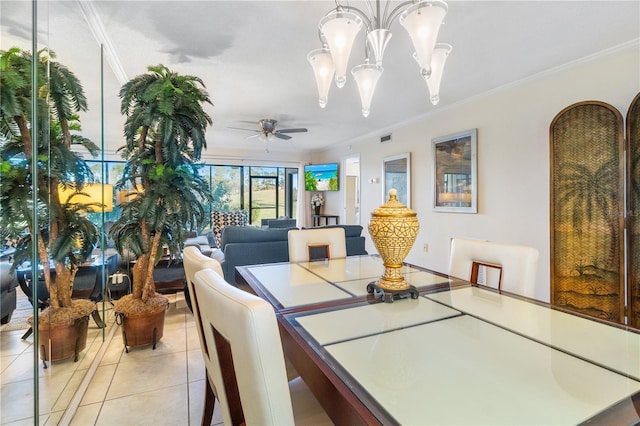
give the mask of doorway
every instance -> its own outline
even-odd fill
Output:
[[[357,155],[344,159],[345,180],[344,203],[344,224],[360,224],[360,156],[358,153]]]

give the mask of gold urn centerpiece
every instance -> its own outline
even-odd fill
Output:
[[[389,189],[389,200],[371,213],[372,216],[368,226],[368,230],[383,261],[385,271],[381,278],[367,285],[367,292],[382,296],[385,302],[391,302],[397,298],[402,298],[409,295],[413,298],[418,298],[418,292],[415,287],[407,283],[403,277],[401,269],[405,258],[415,242],[419,229],[419,224],[416,213],[397,200],[397,193],[396,189]]]

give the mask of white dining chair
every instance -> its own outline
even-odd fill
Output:
[[[451,242],[449,270],[449,275],[477,283],[480,270],[484,270],[486,274],[497,273],[498,277],[496,286],[499,290],[503,290],[528,297],[535,297],[536,275],[539,253],[537,249],[526,246],[501,243],[461,238],[453,238]],[[484,281],[484,285],[493,286],[491,282]]]
[[[194,285],[198,298],[205,339],[208,348],[214,348],[218,359],[209,358],[206,371],[210,374],[218,393],[218,398],[223,408],[222,412],[225,425],[293,425],[333,424],[300,377],[288,383],[279,330],[274,310],[270,304],[259,297],[230,285],[214,271],[203,270],[195,274]]]
[[[220,263],[216,260],[204,255],[197,246],[189,246],[184,248],[183,253],[183,263],[185,271],[187,286],[191,303],[191,308],[193,312],[201,348],[204,358],[215,356],[215,353],[211,354],[207,345],[204,337],[198,297],[196,290],[193,285],[193,281],[197,272],[204,269],[209,269],[216,272],[221,277],[223,273]],[[202,419],[202,425],[210,425],[212,420],[215,404],[217,392],[207,373],[207,379],[205,382],[205,394],[204,409]]]
[[[323,259],[336,258],[344,258],[347,256],[345,232],[344,228],[338,227],[332,227],[328,228],[323,228],[292,230],[288,231],[288,240],[289,262],[300,262]]]

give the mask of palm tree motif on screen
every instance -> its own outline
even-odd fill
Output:
[[[606,234],[609,241],[609,248],[606,261],[602,268],[597,265],[588,265],[599,270],[603,274],[617,269],[616,262],[618,254],[619,234],[617,230],[617,217],[613,213],[616,209],[618,170],[618,159],[611,159],[592,172],[585,164],[565,164],[560,168],[561,172],[558,181],[558,204],[565,217],[570,215],[570,221],[579,238],[596,230],[601,220],[610,229]],[[581,265],[575,269],[580,273],[585,270],[585,266]],[[586,236],[593,239],[592,235]]]
[[[564,246],[573,259],[564,259],[568,262],[573,262],[570,273],[566,268],[558,279],[558,289],[556,303],[604,319],[614,320],[617,315],[615,303],[619,296],[616,283],[619,281],[618,254],[619,239],[617,207],[619,167],[618,159],[611,159],[594,168],[582,163],[565,163],[560,167],[557,184],[558,225],[568,233],[568,246]],[[565,290],[560,289],[566,285]]]

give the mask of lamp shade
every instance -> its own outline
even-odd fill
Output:
[[[447,12],[447,4],[438,0],[429,1],[421,1],[407,8],[401,15],[399,19],[400,23],[408,32],[412,41],[423,76],[429,77],[431,73],[432,56],[440,27]]]
[[[74,185],[67,187],[60,185],[58,192],[60,202],[63,204],[82,204],[87,205],[86,212],[111,212],[113,208],[113,186],[109,184],[93,183],[88,183],[79,188]]]
[[[144,187],[140,184],[136,184],[136,189],[124,189],[117,192],[117,203],[120,204],[131,201],[138,197],[142,193],[144,192]]]
[[[328,99],[328,94],[335,72],[335,68],[331,54],[328,48],[312,50],[308,55],[307,58],[313,69],[319,96],[319,104],[322,109],[327,105]]]
[[[361,99],[362,113],[364,117],[368,117],[370,113],[370,108],[372,97],[379,79],[383,72],[383,68],[376,65],[366,63],[355,67],[352,70],[352,74],[356,81]]]
[[[452,46],[447,44],[441,43],[443,44],[436,44],[432,58],[431,67],[432,71],[430,77],[423,76],[427,84],[430,95],[430,100],[433,105],[436,105],[439,101],[439,91],[444,67],[447,59],[452,49]]]
[[[340,8],[334,10],[321,19],[319,25],[319,29],[326,39],[335,67],[335,82],[338,87],[342,88],[346,82],[346,71],[350,55],[355,38],[362,27],[363,21],[357,14],[345,11]]]

